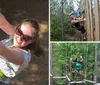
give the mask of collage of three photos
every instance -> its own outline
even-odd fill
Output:
[[[100,85],[100,75],[99,77],[100,71],[100,46],[100,22],[100,0],[59,0],[50,0],[50,26],[51,24],[50,31],[50,41],[51,39],[50,46],[50,64],[49,62],[50,68],[49,73],[50,81],[50,85]]]
[[[100,30],[100,0],[7,0],[1,0],[0,3],[0,85],[100,85]]]

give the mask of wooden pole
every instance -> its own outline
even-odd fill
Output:
[[[89,0],[89,8],[90,20],[90,31],[91,41],[95,40],[94,39],[94,35],[93,37],[94,34],[93,27],[93,17],[92,4],[92,0]]]
[[[78,84],[85,83],[85,81],[72,81],[68,83],[72,84]]]
[[[94,81],[97,82],[97,63],[98,51],[98,44],[96,42],[95,47],[95,60],[94,73]],[[94,83],[94,85],[95,85],[95,84]]]
[[[84,67],[85,73],[84,77],[86,80],[87,76],[87,62],[88,58],[87,60],[88,56],[88,49],[89,51],[88,47],[88,43],[87,42],[86,48],[87,48],[86,52],[85,61],[84,59],[85,69]]]
[[[61,20],[62,32],[62,39],[64,42],[64,16],[63,7],[64,1],[62,0],[61,3]]]
[[[63,79],[64,78],[65,80],[66,76],[55,76],[52,78],[59,79]]]
[[[94,81],[88,80],[84,80],[87,82],[95,84],[97,83]]]
[[[87,21],[86,21],[86,27],[87,27],[87,39],[88,39],[88,41],[94,41],[95,40],[95,41],[99,41],[100,40],[100,12],[99,11],[100,11],[100,9],[99,9],[99,2],[100,2],[100,0],[85,0],[85,4],[86,4],[86,18],[87,18]],[[95,19],[95,32],[94,32],[94,26],[93,26],[93,12],[94,12],[94,19]],[[92,5],[93,5],[92,2],[94,3],[94,9]],[[93,9],[95,10],[93,11]],[[93,2],[94,1],[94,2]],[[95,34],[94,34],[95,33]]]
[[[100,39],[100,19],[99,6],[99,0],[94,0],[94,11],[95,23],[95,41],[99,41]]]
[[[50,64],[49,62],[50,68],[50,72],[49,70],[50,74],[49,72],[50,78],[50,85],[53,85],[52,81],[53,83],[53,79],[52,76],[53,78],[52,73],[52,42],[50,45]]]
[[[90,25],[91,27],[90,23],[90,19],[89,6],[89,0],[85,0],[86,4],[85,2],[86,6],[86,16],[87,22],[86,20],[87,25],[86,23],[87,31],[87,38],[89,42],[91,39],[91,35],[90,37],[91,33],[91,29]]]

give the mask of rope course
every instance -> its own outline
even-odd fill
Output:
[[[77,81],[71,81],[69,77],[67,75],[65,76],[55,76],[52,78],[57,79],[67,79],[69,84],[80,83],[84,83],[88,82],[91,83],[96,84],[97,82],[89,80]]]
[[[86,74],[87,68],[87,59],[89,47],[88,49],[88,42],[86,46],[87,48],[86,52],[87,50],[84,64],[84,72],[85,70],[84,75],[84,79],[83,80],[79,80],[73,81],[71,80],[68,74],[68,71],[66,74],[68,75],[64,76],[53,76],[52,73],[53,75],[51,68],[52,70],[52,55],[51,53],[50,56],[50,61],[51,59],[50,66],[50,80],[52,83],[52,79],[66,79],[69,85],[70,84],[76,84],[87,83],[91,83],[95,85],[99,85],[98,81],[97,80],[97,64],[98,50],[98,45],[96,42],[94,46],[95,46],[95,50],[94,54],[95,52],[94,60],[95,58],[94,67],[94,77],[95,77],[93,81],[91,80],[87,80],[87,76],[86,78],[87,72]],[[52,44],[51,46],[50,50],[51,48],[51,52],[52,54]],[[72,51],[72,47],[71,45],[71,49]],[[70,71],[71,73],[71,68]],[[49,84],[52,85],[54,84]],[[68,51],[67,49],[66,51]],[[71,53],[72,53],[72,52],[71,51]],[[67,56],[68,56],[68,55],[67,54]]]

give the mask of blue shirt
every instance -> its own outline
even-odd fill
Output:
[[[80,13],[76,11],[72,11],[71,14],[72,15],[76,16],[74,17],[76,18],[80,17]]]
[[[81,64],[77,62],[75,63],[76,69],[80,70],[78,69],[81,69]]]

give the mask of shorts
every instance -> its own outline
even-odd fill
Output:
[[[81,32],[83,35],[86,31],[83,26],[81,26],[79,22],[78,22],[74,24],[77,29],[77,30],[81,31]]]

